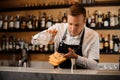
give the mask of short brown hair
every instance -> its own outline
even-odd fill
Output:
[[[83,14],[84,17],[86,17],[86,9],[81,5],[77,3],[75,4],[74,4],[71,6],[70,7],[68,13],[68,14],[73,16],[77,16],[81,14]]]

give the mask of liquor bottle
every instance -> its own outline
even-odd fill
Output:
[[[46,28],[48,28],[52,26],[53,22],[52,16],[50,15],[49,14],[48,19],[46,22]]]
[[[13,16],[10,16],[9,19],[9,25],[8,23],[9,27],[8,28],[12,30],[14,27],[14,23]]]
[[[22,15],[20,25],[22,30],[27,29],[27,25],[26,18],[27,17],[23,16]]]
[[[87,0],[81,0],[82,5],[83,4],[87,4]]]
[[[114,15],[115,23],[115,27],[119,26],[118,25],[118,16],[116,15]]]
[[[54,51],[54,42],[53,44],[49,44],[48,47],[49,50],[47,50],[51,53],[55,52]]]
[[[27,27],[28,29],[32,29],[33,27],[33,19],[32,15],[29,15],[28,18],[27,23]]]
[[[104,47],[104,38],[102,34],[100,36],[100,53],[103,53]]]
[[[24,48],[24,44],[25,44],[23,39],[20,39],[19,42],[20,46],[20,50],[22,50]]]
[[[91,19],[91,14],[88,10],[88,16],[86,24],[87,27],[90,27]]]
[[[15,44],[16,44],[15,48],[17,54],[18,53],[20,52],[20,42],[19,44],[20,40],[19,38],[18,38]]]
[[[44,45],[44,51],[45,53],[48,52],[48,45]]]
[[[40,47],[40,52],[44,52],[44,46],[42,44],[38,46]]]
[[[110,27],[115,27],[115,16],[111,14],[110,21]]]
[[[98,10],[95,10],[94,13],[95,23],[98,23]]]
[[[16,50],[16,38],[17,37],[13,36],[13,41],[12,39],[13,44],[12,48],[13,46],[12,51],[15,52]]]
[[[7,35],[6,40],[5,51],[5,52],[9,52],[9,37]]]
[[[104,47],[105,53],[109,53],[109,44],[108,37],[106,35],[105,38]]]
[[[110,28],[110,22],[111,12],[109,11],[107,12],[108,20],[108,25]]]
[[[13,50],[13,36],[10,36],[9,39],[9,52],[12,52]]]
[[[120,28],[120,8],[118,11],[118,25]]]
[[[42,13],[41,18],[41,28],[44,29],[46,28],[46,13],[44,13],[46,12]]]
[[[119,47],[119,51],[118,51],[120,55],[120,34],[119,36],[119,42],[118,43]]]
[[[6,45],[6,35],[2,35],[2,42],[1,46],[3,53],[5,51]]]
[[[32,44],[32,52],[35,52],[35,44]]]
[[[93,15],[91,18],[90,28],[91,27],[96,27],[95,19]]]
[[[3,25],[3,18],[4,17],[0,16],[0,29],[2,29]]]
[[[64,13],[63,18],[62,16],[62,21],[63,23],[67,23],[67,13]]]
[[[35,45],[35,52],[39,52],[40,50],[39,45]]]
[[[101,28],[102,26],[103,28],[102,17],[101,12],[99,10],[98,14],[97,27]]]
[[[3,29],[6,30],[8,29],[8,16],[5,16],[3,23]]]
[[[15,18],[15,29],[20,29],[20,16],[18,14]]]
[[[113,53],[113,40],[111,34],[110,37],[109,43],[110,47],[110,53]]]
[[[109,27],[109,20],[108,15],[105,15],[103,22],[104,26],[105,27]]]
[[[24,48],[28,51],[29,50],[28,47],[28,42],[26,40],[24,43]]]
[[[39,16],[35,16],[33,20],[33,26],[34,28],[32,29],[40,29],[40,21]]]
[[[118,42],[119,40],[118,35],[115,35],[113,39],[114,41],[114,45],[113,49],[114,53],[118,53],[119,49],[119,46]]]
[[[32,44],[30,43],[28,43],[28,52],[30,52],[31,54],[32,50]]]

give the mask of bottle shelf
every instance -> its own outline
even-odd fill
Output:
[[[88,27],[95,30],[120,30],[120,26],[117,26],[113,27]]]
[[[32,31],[30,32],[35,31],[42,31],[48,28],[40,28],[38,29],[10,29],[4,30],[6,29],[0,29],[0,32],[29,32]],[[115,26],[117,27],[88,27],[95,30],[120,30],[120,26]]]
[[[107,53],[103,52],[99,54],[109,54],[114,55],[115,54],[120,55],[120,53],[119,52],[115,52],[111,53],[109,52]]]
[[[27,54],[44,54],[42,53],[46,54],[50,54],[55,52],[53,51],[27,51]],[[15,55],[20,54],[22,53],[21,50],[15,50],[13,51],[0,51],[0,54],[17,54]]]
[[[6,29],[0,29],[0,32],[27,32],[38,31],[42,31],[48,28],[42,28],[40,29],[10,29],[4,30]]]
[[[51,5],[45,6],[47,5],[41,6],[36,6],[26,7],[28,6],[20,7],[6,8],[0,8],[0,12],[4,12],[15,11],[21,11],[34,10],[38,10],[49,9],[53,9],[66,8],[70,7],[72,5],[66,4],[61,5],[63,4],[59,5]],[[100,6],[120,6],[120,1],[95,1],[95,3],[91,4],[81,4],[85,7],[90,7],[97,6],[95,7]]]

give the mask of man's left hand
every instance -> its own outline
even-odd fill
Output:
[[[73,49],[69,48],[68,47],[69,52],[63,56],[67,58],[67,59],[71,59],[72,58],[77,59],[78,57],[78,56]]]

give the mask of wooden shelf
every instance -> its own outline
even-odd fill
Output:
[[[91,29],[98,30],[120,30],[120,26],[117,26],[113,27],[90,27]]]
[[[0,8],[0,12],[4,12],[15,11],[21,11],[34,10],[38,10],[49,9],[53,9],[66,8],[70,7],[72,5],[51,5],[49,6],[38,6],[24,7],[19,7],[5,8]],[[120,1],[95,1],[95,3],[93,4],[81,4],[85,7],[94,7],[97,6],[95,7],[100,6],[120,6]]]

